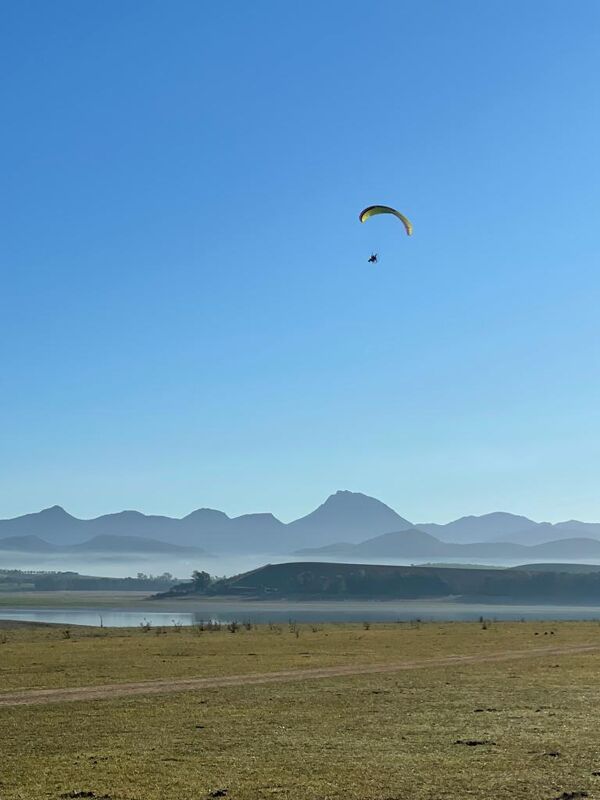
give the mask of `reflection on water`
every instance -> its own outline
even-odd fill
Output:
[[[43,609],[13,610],[0,608],[0,619],[60,624],[114,627],[139,627],[147,623],[154,627],[166,627],[178,625],[192,625],[212,620],[224,623],[233,620],[260,623],[293,621],[298,622],[404,622],[417,619],[425,621],[460,621],[477,620],[481,616],[496,620],[581,620],[600,619],[600,606],[502,605],[415,601],[353,602],[212,602],[203,602],[201,610],[181,612],[175,611],[129,610],[94,608],[61,610]]]
[[[141,611],[126,611],[99,609],[69,610],[29,609],[21,611],[15,611],[0,609],[0,619],[31,622],[52,623],[67,625],[78,625],[102,627],[139,627],[149,622],[153,627],[172,626],[176,624],[189,625],[194,624],[194,615],[190,613],[178,614],[163,612],[148,614]]]

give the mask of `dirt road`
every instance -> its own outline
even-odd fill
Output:
[[[109,699],[139,695],[165,694],[231,686],[252,685],[322,679],[349,676],[388,673],[419,669],[459,666],[471,664],[498,662],[596,652],[600,651],[600,645],[573,645],[560,647],[533,648],[485,654],[459,655],[382,664],[373,664],[334,666],[306,669],[293,669],[274,672],[212,677],[202,677],[179,679],[166,679],[70,688],[34,689],[0,693],[0,707],[5,706],[31,705]]]

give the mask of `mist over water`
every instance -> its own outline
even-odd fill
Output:
[[[298,558],[267,554],[182,557],[165,554],[100,554],[96,555],[36,554],[11,552],[0,555],[0,569],[16,569],[38,571],[71,571],[87,575],[122,578],[134,576],[140,572],[150,575],[160,575],[167,572],[180,579],[188,579],[194,570],[205,570],[213,576],[230,576],[254,569],[268,563],[281,563]]]
[[[477,620],[481,615],[499,620],[538,619],[600,619],[600,606],[495,604],[426,600],[260,601],[217,598],[163,601],[158,606],[133,593],[131,599],[125,599],[126,595],[119,595],[111,606],[89,604],[84,600],[74,608],[53,607],[45,602],[37,607],[22,608],[16,604],[0,608],[0,619],[113,627],[137,627],[148,621],[153,626],[191,625],[211,619],[224,623],[244,620],[285,623],[291,618],[299,622],[315,622],[406,621],[417,618],[424,620]],[[216,577],[231,576],[272,563],[295,561],[321,561],[340,562],[340,558],[316,558],[264,553],[180,558],[162,554],[103,556],[45,555],[11,552],[1,555],[0,569],[16,569],[37,571],[73,571],[82,574],[110,577],[129,577],[140,573],[158,575],[168,572],[177,578],[188,579],[194,569],[205,570]],[[346,563],[405,565],[431,563],[426,559],[364,559],[358,560],[348,559]],[[487,558],[483,566],[502,568],[516,566],[522,562]],[[449,566],[465,562],[458,559],[444,559]],[[570,560],[574,563],[595,563],[583,560]]]
[[[323,556],[317,557],[265,553],[247,554],[226,554],[211,556],[188,556],[182,557],[165,554],[133,554],[97,555],[37,554],[14,552],[5,552],[0,555],[0,569],[16,569],[36,571],[73,571],[81,574],[108,577],[133,577],[140,572],[147,574],[160,575],[167,572],[180,579],[188,579],[194,570],[204,570],[217,577],[227,577],[239,574],[268,564],[311,561],[393,565],[416,565],[434,562],[440,564],[443,560],[428,558],[394,559],[378,558],[374,559],[330,557]],[[501,568],[523,565],[523,559],[489,559],[479,561],[472,559],[477,565]],[[450,566],[466,563],[467,559],[445,558],[443,562]],[[591,564],[598,563],[597,559],[567,559],[571,563]]]

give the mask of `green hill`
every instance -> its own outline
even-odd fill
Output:
[[[558,602],[563,603],[600,602],[600,571],[578,572],[557,571],[553,564],[545,571],[542,565],[535,565],[535,569],[522,568],[512,569],[371,565],[322,562],[295,562],[267,566],[212,584],[209,591],[214,594],[269,598],[322,599],[367,598],[371,599],[460,597],[464,599],[483,599],[500,602]],[[177,592],[185,591],[184,585],[180,585]]]

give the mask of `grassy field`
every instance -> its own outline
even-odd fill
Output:
[[[600,797],[600,750],[596,743],[600,722],[600,653],[539,657],[511,662],[455,665],[376,675],[350,676],[284,684],[231,686],[179,694],[0,708],[0,797],[4,800],[79,797],[137,800],[195,800],[208,797],[379,800],[410,798],[549,798]],[[546,623],[464,623],[428,624],[277,626],[214,632],[71,629],[69,639],[61,627],[5,626],[0,632],[0,694],[17,689],[89,685],[166,677],[234,675],[330,665],[398,662],[455,654],[485,654],[542,647],[600,643],[598,623]]]

